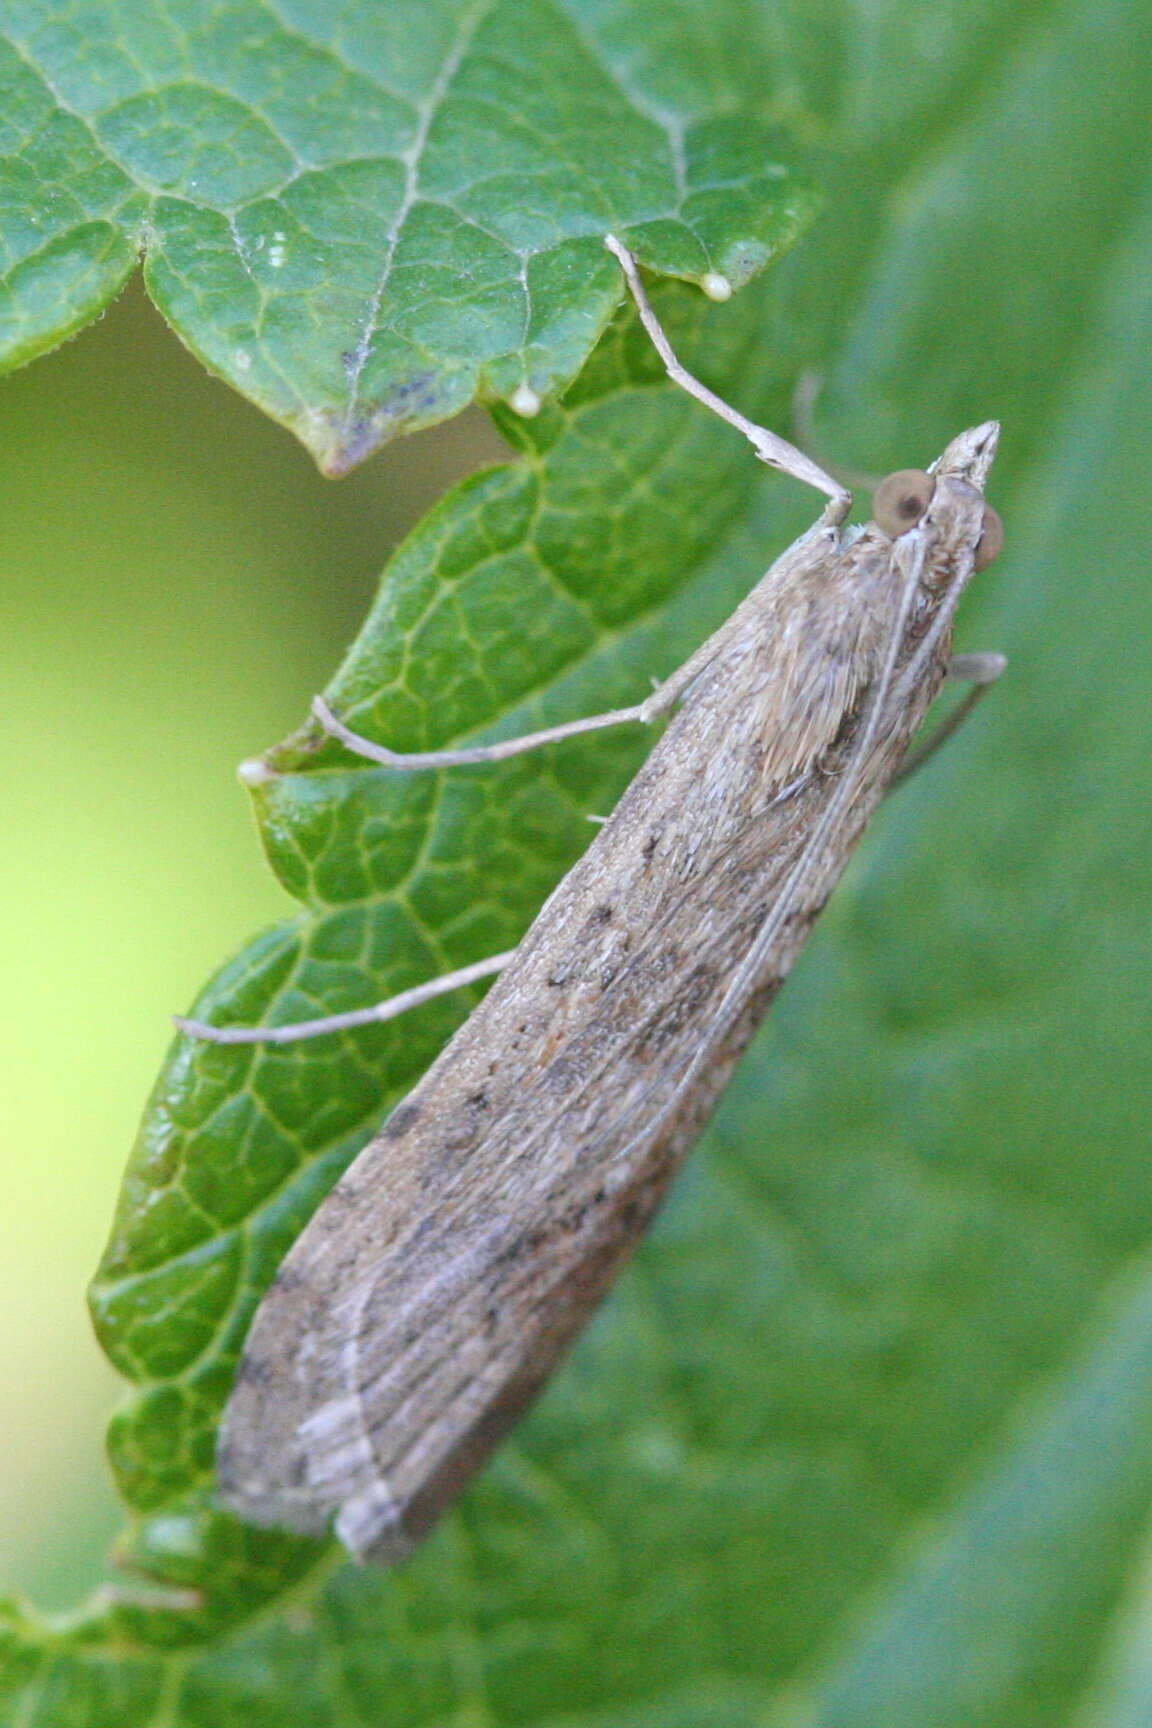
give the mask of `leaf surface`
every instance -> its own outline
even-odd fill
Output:
[[[685,35],[664,55],[646,40],[653,8],[523,0],[391,0],[387,7],[294,0],[271,9],[252,0],[59,4],[59,0],[6,0],[0,7],[0,80],[7,96],[0,124],[0,364],[15,365],[51,347],[96,315],[119,290],[142,250],[151,294],[182,338],[211,368],[299,435],[327,472],[344,472],[397,432],[445,420],[478,395],[531,405],[578,372],[615,305],[618,278],[600,240],[616,228],[652,266],[693,280],[717,272],[738,285],[792,240],[811,214],[811,191],[788,173],[751,97],[750,68],[733,49],[745,10],[739,0],[720,0],[706,29],[680,9]]]
[[[1135,0],[1041,11],[986,5],[748,12],[739,48],[767,98],[818,141],[829,215],[787,264],[719,309],[676,287],[659,297],[679,344],[713,385],[786,430],[790,383],[804,364],[826,375],[815,435],[822,451],[877,468],[926,462],[961,425],[997,413],[1006,426],[993,494],[1008,523],[1008,549],[970,597],[961,646],[1006,649],[1010,673],[963,739],[887,808],[650,1241],[545,1399],[437,1537],[400,1573],[364,1574],[319,1546],[248,1531],[210,1510],[212,1431],[250,1307],[300,1220],[467,1006],[443,1002],[408,1024],[275,1054],[177,1050],[160,1083],[94,1299],[105,1346],[140,1386],[113,1429],[113,1459],[138,1518],[130,1547],[167,1584],[205,1592],[197,1609],[107,1608],[60,1632],[12,1612],[0,1712],[23,1728],[389,1723],[548,1728],[1136,1728],[1152,1708],[1145,1640],[1152,1471],[1149,1114],[1146,667],[1152,605],[1145,564],[1152,242],[1146,131],[1152,45]],[[330,692],[337,705],[403,748],[511,730],[635,698],[712,627],[814,509],[797,490],[758,475],[740,440],[665,387],[634,325],[610,330],[563,405],[510,427],[524,454],[445,499],[392,562],[377,608]],[[354,1005],[513,941],[632,769],[643,740],[593,738],[497,768],[387,783],[305,732],[280,748],[258,802],[269,857],[305,908],[296,924],[261,938],[211,985],[201,1008],[244,1020]],[[710,63],[700,10],[646,9],[588,6],[603,41],[649,17],[652,61]]]

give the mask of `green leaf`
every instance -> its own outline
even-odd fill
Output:
[[[639,38],[663,77],[729,57],[819,144],[829,212],[813,239],[768,281],[709,313],[691,290],[660,294],[677,343],[713,385],[786,430],[790,382],[813,363],[827,379],[815,437],[823,450],[859,465],[923,463],[964,423],[999,413],[1006,428],[994,485],[1009,548],[970,596],[962,645],[1007,649],[1011,671],[962,740],[887,808],[650,1241],[535,1413],[420,1556],[393,1575],[363,1573],[321,1546],[250,1531],[211,1509],[212,1429],[247,1316],[285,1241],[465,1006],[443,1002],[407,1024],[277,1053],[175,1049],[133,1164],[94,1304],[107,1349],[140,1386],[112,1433],[116,1469],[138,1516],[131,1548],[148,1573],[200,1600],[164,1611],[118,1602],[61,1631],[12,1612],[3,1658],[0,1719],[27,1728],[320,1724],[582,1728],[1136,1728],[1152,1708],[1145,1640],[1152,1463],[1149,1116],[1146,658],[1152,603],[1145,565],[1152,239],[1146,136],[1152,45],[1136,0],[1044,11],[980,4],[747,11],[739,37],[702,10],[635,3],[581,8],[604,42]],[[737,438],[667,388],[634,325],[620,323],[563,402],[530,424],[505,419],[525,453],[448,497],[393,560],[378,606],[331,690],[337,704],[402,747],[514,729],[633,698],[707,632],[815,508],[798,490],[761,477]],[[241,1020],[350,1006],[507,944],[522,927],[630,771],[643,741],[590,739],[500,767],[385,784],[306,731],[280,748],[257,801],[270,859],[306,909],[227,967],[199,1006]]]
[[[362,636],[328,693],[341,712],[401,743],[431,747],[500,723],[515,730],[555,713],[585,709],[597,691],[628,692],[686,656],[704,611],[722,619],[746,582],[742,560],[700,595],[700,572],[757,479],[732,432],[662,385],[663,372],[640,328],[631,322],[610,336],[567,403],[520,430],[524,459],[472,479],[435,509],[395,558]],[[469,1004],[454,998],[389,1026],[277,1052],[213,1048],[180,1039],[155,1097],[93,1298],[97,1329],[115,1364],[147,1388],[114,1422],[109,1444],[122,1489],[133,1506],[169,1525],[178,1499],[190,1534],[213,1484],[214,1426],[253,1307],[305,1217],[392,1104],[422,1071]],[[523,758],[485,774],[395,777],[364,769],[312,728],[270,755],[277,771],[254,794],[269,857],[285,885],[306,904],[305,917],[260,939],[212,984],[196,1011],[211,1018],[288,1018],[362,1004],[515,943],[552,884],[588,842],[587,812],[611,805],[643,753],[644,739],[588,740],[579,751],[554,751],[547,766]],[[188,1630],[249,1612],[261,1580],[219,1566],[227,1521],[208,1513],[202,1526],[215,1558],[195,1573],[212,1598]],[[755,365],[756,306],[750,295],[734,317],[716,320],[707,369]],[[703,301],[668,300],[668,321],[689,353]],[[166,1582],[188,1585],[182,1559],[178,1577],[158,1558]],[[159,1636],[171,1637],[171,1616],[162,1615]],[[296,1544],[303,1565],[316,1547]]]
[[[346,471],[394,433],[445,420],[477,396],[532,403],[573,379],[618,299],[618,275],[600,242],[608,229],[626,233],[646,263],[693,280],[718,271],[738,285],[790,243],[811,214],[812,194],[779,164],[745,59],[723,47],[741,27],[742,0],[721,0],[702,45],[707,52],[651,53],[649,8],[562,7],[551,0],[393,0],[385,7],[297,0],[273,10],[248,0],[210,7],[197,0],[61,4],[56,0],[5,0],[0,14],[0,364],[16,365],[51,347],[97,314],[119,290],[141,251],[155,303],[204,362],[296,433],[329,473]]]

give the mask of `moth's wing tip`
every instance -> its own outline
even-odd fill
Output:
[[[333,1508],[318,1505],[305,1495],[298,1496],[292,1493],[251,1479],[244,1482],[219,1483],[217,1499],[225,1509],[246,1523],[262,1528],[288,1531],[294,1534],[322,1539],[330,1534]]]
[[[220,1504],[246,1522],[262,1527],[286,1529],[298,1534],[321,1537],[327,1534],[337,1505],[317,1491],[312,1482],[307,1445],[289,1428],[277,1435],[276,1410],[241,1380],[237,1384],[222,1420],[216,1447],[217,1496]]]
[[[400,1508],[384,1480],[373,1481],[340,1503],[307,1487],[293,1488],[239,1472],[230,1454],[225,1451],[218,1455],[218,1499],[227,1510],[256,1527],[288,1530],[296,1534],[318,1538],[334,1535],[356,1562],[388,1566],[408,1558],[419,1543],[405,1532]]]
[[[217,1444],[216,1462],[219,1502],[248,1523],[320,1538],[333,1533],[357,1561],[388,1565],[407,1557],[417,1544],[403,1531],[402,1507],[379,1472],[366,1431],[360,1397],[350,1396],[329,1400],[298,1421],[299,1413],[241,1380],[225,1412]]]
[[[217,1499],[224,1508],[247,1523],[263,1528],[287,1530],[300,1535],[322,1538],[329,1533],[334,1508],[331,1504],[319,1502],[309,1489],[291,1487],[254,1474],[238,1463],[228,1450],[220,1447],[217,1454]]]
[[[392,1565],[408,1557],[418,1544],[404,1529],[402,1511],[385,1480],[380,1477],[344,1502],[334,1522],[334,1532],[343,1545],[357,1560],[382,1565]]]

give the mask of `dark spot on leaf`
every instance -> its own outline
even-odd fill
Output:
[[[373,404],[367,411],[356,415],[331,413],[313,418],[307,437],[324,473],[335,476],[345,474],[368,458],[375,450],[414,424],[426,424],[449,412],[455,398],[438,372],[429,370],[397,383],[386,398]],[[354,383],[362,369],[363,355],[352,349],[341,356],[348,379]],[[325,435],[317,436],[317,424],[322,423]]]

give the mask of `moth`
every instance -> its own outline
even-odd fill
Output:
[[[994,421],[959,434],[927,472],[902,471],[879,486],[868,525],[846,527],[851,495],[802,452],[740,416],[680,366],[648,302],[632,254],[609,236],[647,329],[674,380],[742,431],[765,461],[820,488],[829,500],[817,522],[780,556],[728,621],[640,705],[479,749],[403,757],[356,735],[319,703],[321,720],[348,747],[394,771],[482,763],[600,726],[670,718],[662,737],[585,854],[552,894],[517,949],[376,1007],[301,1027],[185,1029],[223,1041],[289,1038],[380,1018],[491,971],[502,973],[483,1001],[317,1210],[256,1311],[222,1426],[217,1457],[222,1500],[249,1521],[319,1535],[331,1529],[356,1557],[390,1564],[418,1544],[542,1388],[633,1250],[787,975],[948,672],[954,609],[971,576],[1000,548],[999,521],[982,496],[999,435]],[[950,663],[978,691],[1004,668],[1000,655]]]

